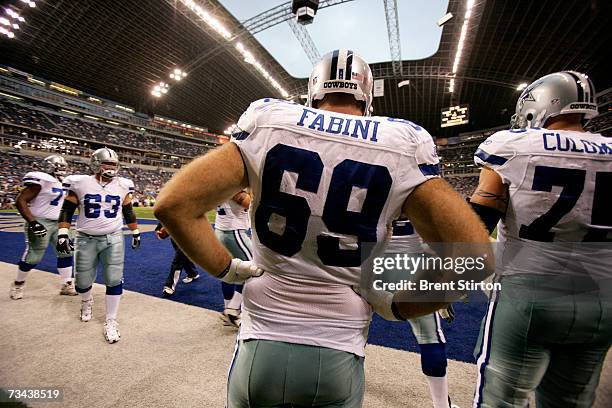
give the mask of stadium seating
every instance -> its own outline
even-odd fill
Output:
[[[34,107],[14,103],[4,100],[0,100],[0,122],[24,126],[30,129],[53,133],[64,136],[94,141],[112,146],[121,146],[148,151],[155,151],[161,153],[193,157],[204,153],[210,148],[202,144],[198,144],[162,136],[158,133],[130,130],[69,116],[63,114],[40,110]]]

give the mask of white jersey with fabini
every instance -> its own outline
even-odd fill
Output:
[[[224,202],[217,207],[217,210],[215,222],[215,229],[226,231],[229,231],[243,229],[245,230],[250,228],[250,223],[248,209],[237,203],[231,199],[225,202]]]
[[[99,182],[94,175],[73,175],[64,179],[64,188],[75,193],[79,201],[79,213],[76,224],[76,231],[91,235],[106,235],[121,230],[123,226],[122,205],[126,197],[134,191],[134,185],[131,180],[121,177],[115,177],[108,183]]]
[[[64,196],[64,191],[62,187],[62,182],[53,176],[43,172],[36,171],[27,173],[22,180],[25,186],[32,184],[41,186],[40,191],[34,199],[28,203],[30,211],[35,218],[43,218],[53,220],[58,220],[60,211],[63,204]]]
[[[242,322],[239,338],[244,339],[256,338],[327,347],[363,355],[372,311],[368,303],[355,293],[350,286],[360,284],[362,271],[361,266],[364,260],[383,253],[387,238],[387,225],[399,216],[402,204],[415,187],[431,178],[438,177],[438,158],[433,140],[426,130],[407,120],[382,117],[361,117],[320,110],[280,100],[265,99],[254,102],[241,117],[231,141],[238,145],[243,158],[254,195],[250,213],[253,236],[254,262],[266,271],[263,276],[249,280],[245,285]]]
[[[585,272],[593,276],[609,276],[612,263],[612,203],[611,199],[612,183],[612,139],[586,132],[532,128],[534,129],[500,131],[487,138],[477,149],[474,159],[477,165],[489,167],[497,173],[508,187],[510,200],[505,218],[498,225],[498,238],[500,245],[496,259],[499,272],[509,275],[522,273],[539,274],[581,274]]]

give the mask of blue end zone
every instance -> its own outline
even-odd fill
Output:
[[[123,289],[130,290],[161,298],[163,286],[167,276],[174,252],[169,240],[158,240],[152,232],[142,233],[142,244],[140,249],[135,251],[130,248],[131,238],[126,236],[126,256]],[[448,358],[474,363],[473,350],[477,340],[481,320],[487,310],[484,295],[479,301],[466,304],[460,302],[455,304],[456,318],[452,324],[442,323],[447,341],[446,347]],[[223,300],[220,281],[201,273],[201,278],[187,285],[179,281],[176,292],[170,300],[222,312]],[[418,353],[418,346],[407,322],[387,322],[375,315],[369,333],[369,343]],[[24,249],[23,233],[0,232],[0,261],[17,264]],[[56,273],[56,259],[50,246],[43,259],[35,268]],[[139,224],[157,224],[156,220],[138,220]],[[96,282],[103,284],[99,273]]]

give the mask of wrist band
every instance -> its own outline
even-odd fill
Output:
[[[222,272],[221,274],[217,276],[218,279],[222,279],[224,277],[228,274],[232,264],[232,260],[230,260],[229,264],[227,266]]]

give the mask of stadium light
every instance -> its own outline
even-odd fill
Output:
[[[225,135],[230,135],[234,133],[238,128],[236,124],[233,124],[227,128],[224,132]]]
[[[187,76],[187,73],[178,68],[175,68],[172,73],[169,74],[170,78],[176,80],[176,81],[180,81],[182,79]]]
[[[199,5],[193,0],[179,0],[197,15],[201,19],[218,33],[226,40],[230,42],[235,40],[229,30],[224,27],[222,23]],[[288,98],[289,94],[269,73],[250,51],[247,50],[242,43],[236,41],[235,46],[247,63],[251,65],[276,89],[277,89],[284,98]],[[171,76],[172,79],[179,80],[173,72],[174,78]]]
[[[4,28],[5,27],[0,27],[0,33],[4,34],[5,35],[9,38],[14,38],[14,34],[13,32],[9,30]]]
[[[230,32],[224,27],[222,23],[196,3],[192,0],[182,0],[180,1],[192,10],[192,11],[219,34],[227,40],[230,40],[232,36]]]
[[[446,14],[437,21],[437,25],[440,27],[444,26],[443,25],[454,17],[452,13],[451,14],[450,12]]]
[[[250,51],[247,50],[242,43],[239,42],[235,44],[235,48],[240,52],[246,62],[254,66],[257,71],[270,83],[273,87],[279,91],[284,98],[288,98],[289,94],[269,73],[253,55]]]
[[[466,10],[458,44],[452,69],[452,74],[454,75],[457,73],[463,52],[464,45],[470,18],[472,13],[472,10],[475,0],[467,0],[466,6]],[[449,92],[453,93],[454,89],[454,80],[451,79],[451,84],[449,84]]]
[[[520,84],[519,84],[516,89],[517,91],[521,91],[525,89],[528,85],[528,84],[524,82]]]
[[[152,87],[151,95],[152,95],[158,98],[162,96],[162,94],[166,94],[168,91],[169,85],[162,81]]]

